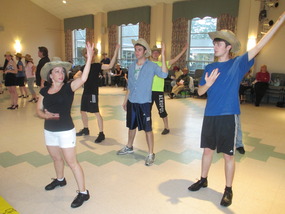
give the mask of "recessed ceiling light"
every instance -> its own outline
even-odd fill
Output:
[[[65,4],[68,2],[65,0],[61,1]]]

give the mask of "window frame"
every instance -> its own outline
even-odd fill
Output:
[[[201,18],[197,17],[192,19],[188,21],[188,37],[189,45],[187,53],[187,61],[186,59],[187,66],[190,72],[190,73],[194,73],[196,69],[204,69],[206,65],[210,64],[210,63],[214,62],[214,45],[208,46],[200,45],[202,46],[191,46],[191,39],[193,35],[207,35],[208,37],[208,32],[211,32],[212,30],[204,32],[193,32],[192,34],[192,27],[193,23],[192,22],[195,18],[198,22],[198,20],[202,20],[206,18],[208,19],[209,18],[213,20],[215,20],[216,25],[215,28],[216,31],[217,27],[217,18],[213,17],[205,16],[207,17]],[[213,52],[211,57],[211,53],[209,53],[210,55],[210,60],[200,60],[192,59],[192,61],[190,57],[194,53],[190,51],[194,49],[200,49],[198,48],[202,49],[206,49],[204,50],[210,49],[210,52]],[[195,52],[194,54],[198,55],[199,54],[203,54],[203,52]],[[193,68],[194,63],[199,65]]]
[[[86,28],[84,29],[76,29],[72,31],[72,60],[74,65],[83,65],[85,64],[85,60],[84,56],[82,56],[81,51],[78,51],[78,47],[82,47],[82,49],[85,48],[86,40]],[[85,37],[85,41],[84,39],[80,39],[76,40],[76,33],[79,31],[83,31],[85,32],[85,36],[82,36],[83,38]],[[77,42],[80,41],[85,45],[81,46],[77,46]],[[81,56],[79,56],[80,54]]]
[[[118,60],[121,65],[122,68],[128,68],[130,64],[132,64],[136,59],[133,46],[127,47],[129,46],[124,46],[123,41],[123,39],[130,38],[130,42],[132,38],[137,40],[139,37],[139,23],[136,24],[124,24],[120,26],[119,25],[118,31],[119,43],[121,46],[118,56]],[[123,36],[123,27],[130,26],[135,26],[133,25],[137,26],[137,35]],[[129,57],[123,58],[124,55],[129,55]],[[125,50],[125,54],[124,52]]]

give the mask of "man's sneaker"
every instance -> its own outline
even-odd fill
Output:
[[[232,199],[233,195],[232,191],[228,191],[226,189],[223,195],[222,199],[220,203],[221,206],[223,206],[227,207],[231,205],[232,203]]]
[[[61,187],[66,185],[66,182],[65,177],[63,181],[59,181],[58,179],[53,179],[53,181],[45,187],[45,190],[52,190],[56,188],[58,186],[60,186]]]
[[[245,154],[245,152],[244,147],[239,147],[235,149],[241,154]]]
[[[85,201],[89,200],[90,197],[89,192],[87,189],[87,194],[84,194],[79,192],[77,196],[75,198],[71,204],[71,207],[74,208],[80,207]]]
[[[88,128],[85,128],[81,129],[77,134],[76,132],[76,136],[89,135],[89,129]]]
[[[105,141],[105,136],[103,132],[100,132],[96,140],[95,139],[95,143],[99,143],[103,141],[104,139]]]
[[[147,166],[151,166],[154,162],[155,156],[154,152],[153,154],[149,154],[146,158],[145,161],[145,165]]]
[[[117,155],[121,155],[130,154],[134,152],[133,149],[133,147],[130,148],[126,146],[125,145],[122,149],[117,152]]]
[[[188,186],[188,190],[193,191],[197,191],[201,188],[203,187],[204,188],[208,186],[208,182],[206,178],[204,181],[200,180],[199,179],[196,183],[192,184],[189,188]]]
[[[168,134],[170,131],[170,130],[165,128],[162,132],[161,134],[164,135]]]

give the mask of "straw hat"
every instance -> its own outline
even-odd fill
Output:
[[[231,44],[232,47],[231,52],[236,52],[240,50],[241,46],[240,42],[239,41],[236,37],[234,33],[232,31],[228,30],[219,30],[221,31],[210,32],[208,33],[211,39],[214,40],[215,38],[219,38],[224,40]]]
[[[148,44],[144,39],[140,38],[137,40],[132,39],[132,42],[134,46],[138,44],[141,45],[146,48],[146,52],[145,57],[149,57],[151,54],[151,50]]]
[[[16,53],[15,56],[19,58],[22,58],[22,54],[20,53]]]
[[[161,48],[158,48],[155,44],[151,50],[152,52],[157,51],[160,53],[161,53]]]
[[[27,54],[24,56],[25,60],[31,62],[29,61],[33,61],[33,60],[30,54]]]
[[[11,52],[7,51],[4,55],[4,57],[9,56],[11,56],[12,58],[13,54],[12,56]]]
[[[51,62],[46,63],[41,70],[40,75],[41,73],[41,77],[43,80],[47,80],[47,76],[48,76],[50,70],[54,69],[56,67],[61,67],[66,68],[64,69],[68,72],[71,68],[72,66],[73,65],[69,62],[62,61],[60,57],[53,57]]]

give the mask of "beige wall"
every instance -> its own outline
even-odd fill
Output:
[[[151,15],[150,42],[150,46],[152,47],[157,44],[155,43],[158,42],[164,42],[164,43],[166,47],[166,59],[169,60],[171,56],[172,28],[172,4],[159,3],[151,8]]]
[[[28,0],[1,0],[0,13],[0,26],[4,26],[4,31],[0,31],[0,39],[1,43],[0,48],[0,56],[3,56],[6,51],[15,52],[14,45],[16,39],[19,39],[22,45],[22,53],[24,54],[28,53],[32,55],[35,64],[37,64],[39,59],[37,55],[39,46],[45,46],[48,48],[50,57],[57,56],[64,57],[63,21],[57,18],[39,7]],[[0,58],[0,64],[3,64],[4,58]]]
[[[268,44],[267,44],[256,58],[256,62],[255,65],[256,71],[259,71],[261,65],[266,64],[270,73],[276,72],[281,73],[285,73],[285,68],[284,64],[285,58],[285,24],[282,25],[282,26]],[[278,18],[285,10],[285,0],[279,0],[279,7],[269,9],[267,14],[269,20],[274,20],[272,21],[276,22]]]

